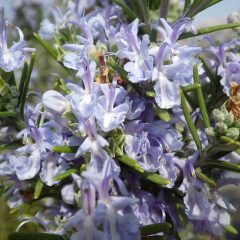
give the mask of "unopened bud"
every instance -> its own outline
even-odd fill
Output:
[[[239,129],[237,128],[229,128],[227,131],[226,136],[234,140],[238,140],[239,136]]]
[[[225,114],[221,111],[218,109],[214,109],[213,112],[213,118],[215,122],[224,122],[225,116]]]
[[[216,124],[216,131],[220,134],[225,134],[226,133],[228,128],[226,124],[223,122],[219,122],[217,123]]]

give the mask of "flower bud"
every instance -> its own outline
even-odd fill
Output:
[[[218,109],[214,109],[213,112],[213,118],[215,122],[224,122],[225,116],[225,114],[221,111]]]
[[[216,131],[220,134],[225,134],[226,133],[228,128],[226,124],[223,122],[219,122],[217,123],[216,124]]]
[[[208,127],[210,128],[206,128],[206,134],[210,137],[215,138],[215,134],[214,129],[213,127]]]
[[[234,122],[234,115],[231,113],[227,113],[229,114],[225,115],[224,123],[226,123],[229,128]]]
[[[239,129],[237,128],[229,128],[227,131],[226,136],[234,140],[238,140],[239,136]]]
[[[54,114],[60,115],[64,112],[69,110],[70,108],[70,106],[67,100],[63,95],[56,91],[52,90],[45,92],[42,97],[42,103],[43,107],[47,109],[50,112]]]

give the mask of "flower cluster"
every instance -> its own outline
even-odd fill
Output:
[[[239,185],[239,180],[229,177],[224,170],[239,171],[239,149],[240,89],[240,67],[238,41],[216,45],[210,38],[206,38],[211,45],[205,47],[181,43],[178,39],[198,33],[187,13],[171,24],[163,16],[146,22],[146,12],[137,15],[144,1],[135,1],[137,11],[130,13],[131,9],[123,2],[116,4],[105,1],[68,1],[64,9],[54,9],[50,17],[42,21],[37,39],[68,73],[68,78],[57,83],[58,87],[40,94],[41,98],[38,104],[26,103],[27,92],[34,60],[34,52],[28,65],[24,54],[26,50],[21,29],[14,27],[21,37],[18,42],[7,48],[7,27],[12,25],[2,17],[0,37],[0,67],[4,73],[0,79],[0,115],[3,119],[4,126],[0,128],[0,142],[4,142],[0,149],[4,151],[0,158],[0,174],[8,186],[4,194],[8,201],[9,207],[17,211],[34,200],[42,203],[33,217],[23,220],[17,230],[29,222],[37,222],[46,232],[63,235],[69,240],[136,240],[151,236],[167,237],[169,239],[179,239],[178,233],[187,223],[192,223],[197,232],[206,232],[217,238],[225,230],[235,233],[235,229],[230,225],[230,215],[235,209],[221,194],[222,187],[231,184]],[[22,68],[22,75],[19,84],[12,80],[13,70]],[[187,7],[189,15],[200,10],[194,4]],[[13,135],[8,139],[1,136],[11,131]],[[125,20],[126,11],[132,21]],[[213,91],[207,91],[210,85]],[[169,1],[161,1],[163,5]],[[1,104],[10,101],[7,105]]]

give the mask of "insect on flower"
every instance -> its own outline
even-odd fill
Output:
[[[227,108],[229,112],[233,114],[235,119],[240,119],[240,85],[236,84],[238,83],[233,82],[232,84],[231,82],[230,97],[227,103]]]

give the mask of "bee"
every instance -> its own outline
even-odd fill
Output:
[[[236,84],[238,83],[233,82],[232,84],[231,82],[230,96],[228,101],[227,102],[227,110],[231,113],[232,113],[235,119],[236,120],[240,119],[240,85]]]

